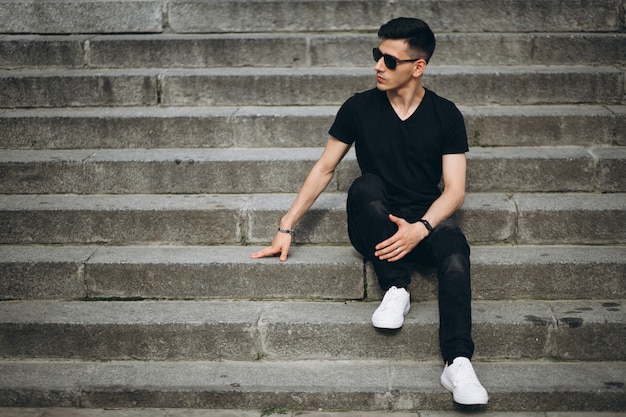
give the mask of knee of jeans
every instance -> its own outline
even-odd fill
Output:
[[[448,274],[455,274],[459,273],[464,274],[469,271],[470,265],[469,258],[463,254],[454,254],[448,256],[442,260],[441,265],[441,272]]]
[[[469,290],[471,275],[469,258],[463,255],[450,255],[439,264],[438,272],[439,292],[441,297],[450,296],[456,294],[466,294]]]
[[[430,238],[432,246],[433,246],[436,259],[442,260],[452,255],[460,255],[463,257],[469,258],[470,254],[470,248],[466,238],[461,229],[453,222],[445,222],[436,227],[436,233]]]
[[[381,178],[373,174],[364,174],[364,175],[354,180],[348,191],[348,200],[358,200],[362,202],[366,202],[374,200],[380,200],[384,195],[384,184]]]

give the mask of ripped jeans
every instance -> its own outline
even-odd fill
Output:
[[[436,226],[430,236],[425,239],[410,253],[401,260],[396,262],[380,261],[374,254],[376,245],[391,236],[397,231],[397,227],[388,217],[389,212],[414,224],[424,214],[408,209],[390,210],[383,181],[377,175],[367,174],[356,179],[350,188],[347,201],[348,231],[351,242],[357,251],[373,264],[381,288],[385,291],[392,286],[408,288],[411,278],[412,265],[418,264],[437,267],[439,315],[440,322],[439,331],[440,348],[444,361],[449,361],[460,355],[472,359],[474,344],[471,335],[472,318],[471,313],[470,248],[463,233],[454,218],[449,218]]]

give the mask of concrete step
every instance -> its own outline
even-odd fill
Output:
[[[469,2],[461,0],[375,1],[310,0],[259,2],[253,5],[243,0],[213,0],[205,1],[189,0],[165,1],[155,0],[133,1],[105,0],[75,0],[71,2],[56,0],[42,2],[35,0],[3,0],[3,12],[0,21],[0,33],[109,33],[173,31],[179,33],[193,32],[324,31],[352,30],[357,31],[373,31],[381,24],[395,16],[414,16],[418,9],[420,17],[429,22],[435,31],[487,32],[510,31],[528,32],[543,31],[619,31],[623,25],[620,0],[591,0],[584,3],[564,3],[558,0],[512,0],[504,7],[493,0],[476,0]]]
[[[212,195],[203,194],[187,195],[134,195],[0,195],[0,243],[13,244],[58,243],[93,243],[126,244],[145,242],[159,242],[171,244],[244,244],[268,242],[275,233],[278,221],[295,198],[295,194]],[[477,243],[504,242],[525,244],[624,244],[626,221],[624,207],[626,194],[558,193],[522,193],[509,196],[498,193],[470,193],[457,216],[470,242]],[[322,244],[347,243],[344,193],[324,193],[297,226],[296,242]]]
[[[366,411],[455,410],[451,395],[439,383],[442,366],[438,363],[356,361],[240,362],[101,362],[3,361],[0,365],[0,406],[27,407],[151,408],[174,407],[213,409],[266,409],[278,407],[297,410],[357,410]],[[490,394],[489,411],[589,411],[623,411],[626,406],[623,383],[626,366],[623,362],[566,363],[562,362],[476,362],[475,370]]]
[[[380,42],[373,30],[371,34],[345,33],[322,34],[318,33],[202,34],[76,35],[63,36],[13,35],[0,38],[0,68],[8,69],[45,67],[53,68],[194,68],[229,67],[347,67],[373,66],[370,49]],[[437,48],[429,66],[446,65],[581,65],[580,56],[585,56],[587,65],[617,65],[626,63],[626,34],[618,33],[437,33]]]
[[[180,148],[263,147],[320,147],[325,145],[328,131],[339,106],[199,107],[169,107],[38,109],[4,110],[0,116],[0,148],[7,149]],[[588,146],[626,145],[626,106],[539,105],[535,106],[459,106],[465,118],[469,140],[472,146]]]
[[[69,416],[92,417],[126,417],[130,415],[134,417],[179,417],[183,416],[206,417],[257,417],[261,415],[270,415],[283,414],[287,417],[294,417],[300,415],[304,417],[352,417],[363,414],[356,410],[328,411],[320,409],[314,411],[292,410],[274,406],[259,410],[223,409],[174,408],[117,408],[113,409],[103,408],[51,407],[30,408],[10,407],[0,408],[0,414],[4,417],[65,417]],[[458,410],[412,410],[407,412],[395,411],[396,417],[415,417],[419,416],[430,417],[453,417],[458,415]],[[592,413],[596,417],[624,417],[625,413],[605,411]],[[558,416],[559,412],[549,412],[545,414],[541,412],[527,412],[522,415],[529,417],[549,417]],[[367,412],[368,417],[385,417],[391,411],[385,410]],[[589,417],[590,413],[585,411],[567,412],[568,417]],[[519,417],[520,413],[513,411],[503,411],[498,413],[498,417]]]
[[[0,99],[0,108],[107,106],[196,106],[339,105],[356,92],[375,87],[373,68],[234,68],[170,70],[145,69],[103,70],[15,70],[0,73],[0,89],[6,92]],[[437,66],[429,69],[424,78],[425,86],[460,105],[498,104],[503,105],[566,104],[590,103],[597,104],[619,104],[623,102],[624,71],[615,67],[503,66],[470,67],[466,66]]]
[[[440,360],[438,335],[439,317],[437,301],[414,302],[401,330],[390,333],[377,331],[371,324],[371,316],[379,303],[288,301],[158,301],[73,301],[7,301],[0,303],[0,356],[7,359],[138,360],[216,360],[255,361],[261,359],[284,361],[314,360]],[[472,305],[473,337],[477,347],[474,357],[478,360],[543,359],[581,361],[625,361],[626,351],[623,341],[626,336],[626,310],[622,309],[623,299],[606,300],[544,301],[474,301]]]
[[[54,150],[28,150],[0,151],[0,193],[11,194],[75,193],[79,194],[110,193],[116,194],[167,193],[297,193],[311,168],[322,152],[322,148],[189,149]],[[468,191],[473,192],[626,192],[626,147],[593,148],[571,147],[514,147],[510,148],[472,148],[468,154]],[[335,178],[326,190],[347,191],[354,178],[361,174],[353,150],[340,164]]]
[[[0,299],[47,300],[114,299],[126,300],[143,299],[239,299],[268,300],[281,299],[322,300],[381,300],[382,294],[371,266],[349,246],[319,246],[297,245],[292,248],[287,262],[281,263],[275,258],[252,260],[249,255],[261,246],[68,246],[0,245]],[[626,299],[626,246],[532,246],[478,245],[472,247],[472,281],[473,297],[479,300]],[[434,269],[420,268],[415,271],[410,289],[413,301],[434,301],[438,292]]]

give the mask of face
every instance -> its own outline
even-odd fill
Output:
[[[380,58],[375,64],[374,69],[376,72],[377,88],[382,91],[388,91],[398,89],[404,86],[412,80],[417,67],[422,66],[423,60],[412,62],[403,62],[397,63],[396,68],[392,70],[387,67],[384,62],[384,58]],[[417,57],[408,55],[408,44],[405,40],[389,39],[383,39],[378,48],[382,54],[390,55],[402,61],[415,59]]]

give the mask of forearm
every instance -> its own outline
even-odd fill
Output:
[[[434,201],[423,217],[426,220],[431,224],[433,228],[454,214],[463,204],[465,196],[466,178],[466,158],[464,154],[449,154],[442,157],[444,190],[440,197]]]
[[[465,195],[464,191],[444,191],[438,199],[434,201],[422,218],[428,221],[433,228],[454,214],[463,204]]]
[[[293,229],[297,223],[311,207],[319,196],[329,184],[334,175],[334,170],[324,170],[318,162],[311,170],[292,205],[285,215],[281,218],[280,227],[286,229]]]

